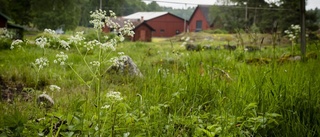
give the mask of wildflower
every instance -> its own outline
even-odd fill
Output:
[[[42,37],[37,38],[36,41],[36,45],[40,47],[40,48],[44,48],[47,43],[47,38],[46,38],[42,36]]]
[[[11,39],[12,38],[12,34],[5,28],[0,28],[0,38],[4,38]]]
[[[16,40],[11,43],[11,47],[10,48],[11,50],[14,49],[15,46],[19,48],[21,48],[21,43],[22,45],[23,41],[19,39]]]
[[[93,50],[95,46],[98,46],[103,45],[97,40],[93,40],[88,42],[83,46],[88,49],[86,50],[88,51]]]
[[[121,97],[121,93],[119,92],[113,91],[109,91],[106,96],[108,96],[106,97],[114,101],[120,101],[124,99]]]
[[[91,10],[90,14],[91,12],[90,18],[91,16],[92,20],[88,21],[95,26],[93,27],[99,30],[101,30],[105,25],[104,21],[103,23],[102,21],[106,19],[106,11],[104,11],[100,9],[98,10],[97,10],[93,12]]]
[[[134,31],[132,31],[134,27],[133,23],[129,21],[125,21],[124,24],[124,26],[123,27],[119,29],[119,33],[122,35],[128,36],[132,36],[131,37],[135,34]]]
[[[95,67],[99,67],[100,66],[100,62],[98,61],[94,61],[90,62],[91,65]]]
[[[60,40],[59,42],[62,47],[67,50],[71,49],[70,48],[69,43],[64,40]]]
[[[53,30],[49,29],[44,29],[44,32],[52,35],[55,35],[57,33]]]
[[[37,59],[36,59],[34,63],[32,63],[40,69],[43,69],[44,67],[49,66],[49,62],[47,58],[42,57]]]
[[[64,54],[64,52],[60,52],[60,54],[56,54],[56,58],[58,59],[54,60],[54,63],[58,63],[62,66],[65,65],[66,60],[68,59],[68,55]]]
[[[122,56],[123,54],[124,56],[124,52],[118,52],[118,55]]]
[[[77,44],[75,45],[80,44],[81,41],[85,40],[85,37],[83,37],[83,33],[85,32],[81,31],[83,32],[77,32],[75,36],[72,36],[67,39],[69,40],[68,43],[71,44]]]
[[[100,108],[102,109],[106,109],[110,108],[110,105],[105,105]]]
[[[51,91],[60,91],[61,88],[59,86],[55,85],[50,85],[49,88]]]
[[[117,45],[117,41],[115,39],[111,39],[111,40],[107,42],[100,45],[100,49],[101,48],[104,50],[108,50],[115,51],[116,50],[115,46]]]

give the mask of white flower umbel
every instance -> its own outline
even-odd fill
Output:
[[[37,59],[36,59],[34,63],[33,63],[39,70],[45,68],[43,67],[49,66],[49,62],[47,58],[42,57]]]
[[[59,86],[55,85],[50,85],[49,88],[51,91],[60,91],[61,88]]]
[[[0,38],[9,39],[11,39],[13,37],[11,33],[5,28],[0,28]]]
[[[71,49],[70,48],[69,43],[68,42],[64,40],[60,40],[59,42],[61,46],[62,47],[67,50]]]
[[[121,93],[119,92],[113,91],[109,91],[106,96],[108,96],[106,97],[112,101],[120,101],[124,99],[121,97]]]
[[[93,50],[95,48],[93,47],[99,46],[99,48],[102,44],[97,40],[93,40],[88,42],[83,46],[87,49],[87,51]]]
[[[135,26],[134,26],[132,22],[128,21],[124,21],[124,26],[123,27],[119,29],[119,33],[124,36],[129,36],[133,37],[134,33],[135,34],[133,30]]]
[[[114,39],[110,39],[109,41],[100,45],[100,48],[104,50],[104,51],[108,50],[115,51],[116,50],[115,46],[117,45],[117,41]]]
[[[48,29],[44,29],[44,32],[49,34],[54,35],[56,34],[54,30]]]
[[[284,33],[288,36],[289,40],[294,42],[299,36],[301,29],[299,25],[294,25],[292,24],[289,29],[284,31]]]
[[[62,66],[66,64],[66,60],[68,59],[68,55],[64,54],[64,52],[60,52],[60,54],[56,54],[56,58],[58,59],[54,60],[54,63],[58,63]]]
[[[44,48],[47,43],[47,38],[46,38],[42,36],[42,37],[37,38],[36,41],[36,45],[40,47],[40,48]]]
[[[81,42],[85,40],[85,37],[83,35],[84,32],[83,31],[81,32],[77,32],[75,36],[72,36],[67,39],[69,40],[68,43],[71,44],[77,44],[75,45],[81,44]]]
[[[100,30],[105,26],[105,23],[103,22],[106,18],[106,11],[104,11],[100,9],[98,10],[97,10],[93,12],[91,10],[90,14],[91,12],[90,18],[91,16],[92,20],[88,21],[95,26],[93,27]]]
[[[22,48],[21,47],[21,46],[23,43],[23,41],[19,39],[16,40],[14,40],[11,44],[10,50],[11,48],[11,50],[15,48],[14,47]]]
[[[94,67],[99,67],[100,66],[100,62],[98,61],[93,61],[89,63]]]

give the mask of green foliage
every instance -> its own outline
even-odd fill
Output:
[[[0,50],[3,50],[8,49],[6,50],[10,49],[12,41],[11,39],[4,38],[0,38]]]

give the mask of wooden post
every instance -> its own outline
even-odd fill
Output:
[[[306,26],[305,24],[306,4],[305,0],[300,0],[300,21],[301,31],[300,35],[301,33],[300,40],[300,45],[302,57],[305,57],[306,53]]]

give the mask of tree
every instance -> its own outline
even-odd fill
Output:
[[[31,0],[31,3],[32,11],[34,15],[33,23],[37,28],[41,30],[45,28],[55,29],[59,28],[63,28],[67,30],[72,30],[76,28],[78,26],[80,18],[81,7],[78,3],[81,1],[79,0]]]

